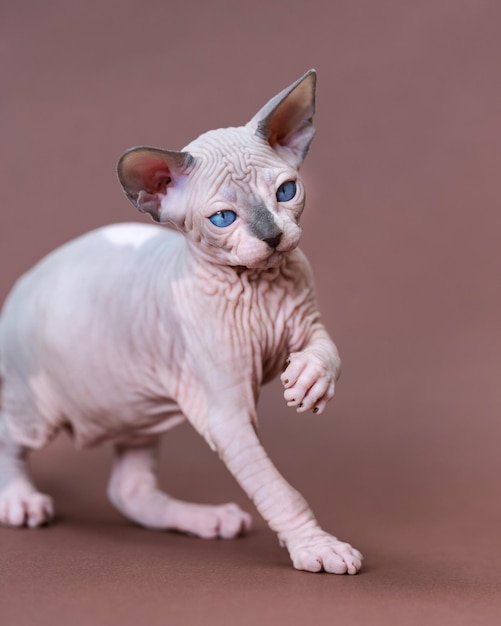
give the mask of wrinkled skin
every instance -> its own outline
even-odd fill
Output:
[[[180,530],[202,537],[234,538],[250,529],[251,517],[234,504],[207,506],[178,501],[158,489],[155,471],[158,436],[186,418],[216,451],[288,550],[296,569],[356,574],[361,565],[361,553],[321,530],[304,498],[285,481],[272,464],[257,437],[256,402],[261,384],[280,374],[286,403],[300,412],[321,413],[333,395],[341,364],[336,348],[319,319],[309,264],[297,247],[300,236],[299,218],[304,207],[304,188],[297,172],[313,136],[315,72],[310,72],[270,101],[245,127],[210,131],[178,153],[140,147],[127,152],[119,162],[118,175],[126,193],[137,208],[173,229],[153,225],[121,224],[96,230],[53,252],[19,281],[8,298],[0,318],[0,374],[2,382],[0,413],[0,523],[10,526],[41,526],[53,518],[52,498],[38,492],[27,470],[27,451],[46,445],[62,427],[69,428],[78,446],[89,446],[108,439],[116,445],[116,457],[109,485],[109,498],[122,513],[147,528]],[[233,221],[221,227],[208,218],[228,210]],[[276,193],[286,181],[295,181],[293,198]]]

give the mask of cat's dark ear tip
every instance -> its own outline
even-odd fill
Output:
[[[129,170],[135,163],[138,155],[145,153],[152,150],[149,146],[135,146],[126,150],[120,157],[117,164],[117,174],[122,186],[127,186],[127,177],[129,174]]]
[[[316,69],[309,69],[304,75],[302,80],[309,79],[312,81],[313,87],[314,89],[316,86],[318,73],[317,73]]]
[[[317,81],[317,70],[313,68],[307,71],[297,80],[290,86],[293,88],[299,87],[301,85],[305,86],[308,85],[315,93]]]

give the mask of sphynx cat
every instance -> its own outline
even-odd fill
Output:
[[[118,163],[118,176],[127,196],[138,209],[170,228],[135,223],[107,226],[85,235],[51,253],[18,281],[6,302],[0,320],[0,523],[14,527],[39,527],[53,519],[52,499],[36,489],[27,466],[27,452],[46,445],[62,427],[68,428],[79,448],[110,440],[117,448],[108,490],[111,502],[128,518],[148,528],[182,531],[205,538],[235,538],[250,529],[251,517],[234,503],[216,506],[192,504],[172,498],[158,488],[155,470],[159,435],[187,419],[219,456],[288,550],[294,566],[300,570],[355,574],[361,568],[362,554],[321,529],[304,498],[286,482],[269,459],[256,434],[256,404],[260,386],[281,373],[285,402],[299,412],[321,413],[331,399],[340,370],[339,354],[319,318],[310,266],[298,247],[301,232],[299,221],[305,202],[305,190],[298,171],[313,138],[316,74],[313,69],[269,101],[245,126],[208,131],[179,152],[139,146],[126,152]]]

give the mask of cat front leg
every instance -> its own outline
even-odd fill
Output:
[[[291,353],[286,363],[286,367],[281,376],[281,381],[284,387],[284,397],[288,405],[296,408],[298,412],[305,412],[311,410],[315,413],[322,413],[329,401],[333,398],[335,391],[335,385],[341,371],[341,361],[336,347],[323,327],[319,324],[315,329],[305,347],[300,351]]]
[[[251,418],[240,414],[240,416],[220,416],[216,427],[211,428],[211,440],[223,461],[244,490],[254,503],[259,512],[278,535],[280,543],[287,548],[295,568],[313,572],[322,571],[339,574],[356,574],[361,567],[362,555],[350,545],[325,532],[321,529],[305,499],[284,479],[272,463],[258,439]]]

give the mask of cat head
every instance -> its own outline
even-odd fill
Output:
[[[315,132],[312,122],[315,106],[316,72],[311,70],[268,102],[245,126],[210,131],[200,136],[180,152],[169,151],[147,147],[132,148],[123,155],[118,164],[118,176],[126,195],[141,212],[148,213],[155,221],[176,227],[184,233],[194,253],[203,255],[207,260],[220,264],[253,268],[268,268],[278,265],[285,254],[297,246],[300,238],[299,219],[304,207],[306,192],[297,171],[307,153]]]

